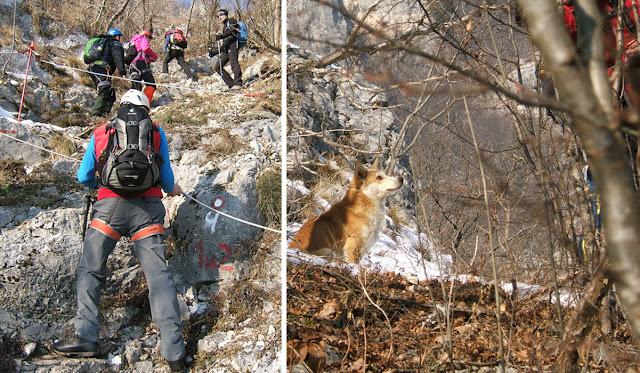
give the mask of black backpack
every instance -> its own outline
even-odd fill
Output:
[[[103,185],[119,195],[134,195],[142,193],[153,187],[158,185],[159,174],[162,163],[162,159],[156,148],[160,146],[159,141],[160,137],[158,127],[154,125],[146,110],[140,106],[129,104],[119,108],[116,115],[106,127],[105,132],[109,136],[106,149],[101,154],[98,165],[99,175]]]
[[[131,64],[133,60],[134,60],[138,53],[134,42],[129,41],[123,44],[124,56],[124,63],[128,65]]]

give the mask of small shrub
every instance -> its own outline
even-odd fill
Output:
[[[57,134],[50,140],[49,145],[50,149],[56,152],[67,156],[73,154],[76,150],[76,146],[74,142],[66,136],[61,134]]]
[[[0,186],[5,187],[10,185],[24,182],[27,176],[23,161],[9,158],[4,160],[0,161]]]
[[[222,129],[216,133],[216,138],[215,142],[208,151],[208,158],[212,158],[216,156],[233,154],[238,152],[243,149],[244,143],[241,139],[231,134],[228,129]]]
[[[258,204],[257,206],[260,212],[266,217],[268,224],[279,224],[281,220],[281,173],[275,170],[268,170],[259,176],[256,184],[258,195]]]
[[[27,175],[23,161],[12,159],[0,160],[0,206],[7,206],[28,205],[43,208],[49,208],[62,205],[65,193],[70,193],[77,190],[82,186],[74,178],[67,175],[52,173],[50,165],[41,165]]]

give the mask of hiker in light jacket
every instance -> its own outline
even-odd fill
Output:
[[[89,70],[94,74],[90,74],[91,79],[95,83],[98,93],[96,100],[92,109],[91,114],[94,118],[95,124],[102,124],[106,119],[109,114],[116,99],[116,92],[112,85],[110,75],[115,75],[116,69],[120,75],[126,76],[123,47],[121,43],[123,36],[122,32],[115,28],[111,28],[106,35],[99,35],[107,39],[101,58],[89,65]]]
[[[175,45],[171,42],[171,36],[176,32],[181,32],[181,30],[175,29],[172,27],[165,33],[165,42],[163,48],[163,53],[166,55],[163,61],[162,69],[162,73],[168,73],[168,65],[173,59],[177,59],[178,62],[187,76],[188,79],[193,79],[194,77],[190,68],[189,64],[185,61],[184,56],[184,49],[179,46]]]
[[[142,91],[147,97],[150,103],[152,102],[153,95],[155,91],[155,81],[149,64],[156,61],[158,57],[156,53],[150,48],[149,40],[153,39],[152,34],[147,30],[142,30],[139,34],[135,35],[131,40],[135,45],[138,53],[130,65],[132,82],[132,89],[136,89]],[[142,81],[146,83],[143,91]]]
[[[222,33],[216,34],[216,42],[219,45],[211,47],[210,58],[217,53],[219,47],[219,61],[214,64],[215,71],[219,74],[230,89],[234,90],[242,88],[242,73],[240,65],[238,61],[238,44],[237,40],[240,33],[240,28],[237,21],[233,18],[228,18],[228,12],[225,8],[218,11],[218,16],[222,24]],[[233,80],[224,67],[229,61],[233,74]]]

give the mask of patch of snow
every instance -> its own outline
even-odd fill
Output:
[[[438,252],[425,233],[418,233],[415,229],[404,226],[398,227],[400,233],[394,238],[382,233],[377,243],[363,257],[357,265],[341,263],[329,262],[322,258],[304,253],[296,249],[287,249],[287,262],[294,264],[307,263],[325,266],[343,266],[349,268],[355,276],[360,269],[368,269],[384,273],[389,272],[398,274],[413,282],[430,280],[453,281],[464,283],[476,282],[483,284],[493,284],[493,282],[472,275],[455,273],[452,256]],[[562,289],[560,293],[560,302],[565,307],[576,306],[579,298],[577,293]],[[518,282],[516,286],[519,297],[541,290],[541,286]],[[309,193],[308,189],[303,186],[301,181],[288,180],[287,185],[305,194]],[[298,223],[290,223],[287,228],[289,242],[302,225]],[[508,295],[514,291],[513,286],[510,282],[499,285]],[[326,203],[325,210],[329,207],[328,203],[320,198],[315,198]],[[552,303],[556,300],[556,296],[551,296]]]
[[[18,113],[16,112],[11,112],[0,107],[0,118],[4,118],[12,121],[16,121],[15,119]]]
[[[108,364],[111,365],[121,365],[122,363],[122,359],[120,355],[114,355],[110,353],[109,352],[108,359]]]

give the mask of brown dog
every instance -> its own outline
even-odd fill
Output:
[[[342,200],[320,215],[305,222],[290,243],[289,248],[296,248],[304,252],[329,259],[336,258],[351,263],[358,263],[360,259],[378,240],[385,216],[385,205],[386,197],[400,188],[403,184],[402,177],[388,176],[380,167],[380,160],[378,156],[370,169],[366,170],[360,162],[356,163],[354,174],[346,195]]]

